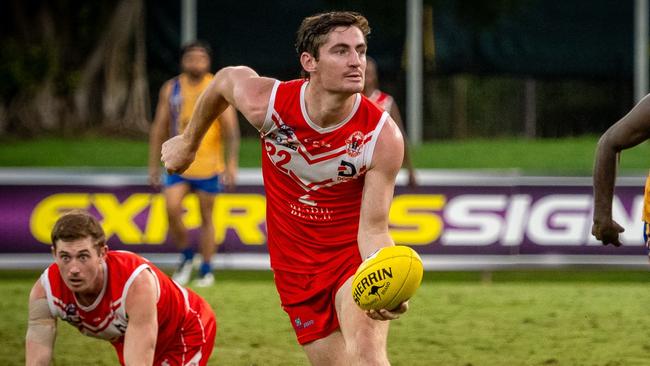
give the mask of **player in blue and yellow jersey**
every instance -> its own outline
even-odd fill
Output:
[[[645,180],[645,189],[643,193],[643,240],[645,243],[646,253],[650,254],[650,242],[647,240],[650,239],[650,173]]]
[[[238,164],[239,132],[236,111],[231,107],[211,124],[196,154],[196,158],[193,163],[182,175],[165,173],[161,177],[160,153],[162,143],[167,139],[183,132],[190,119],[196,102],[203,91],[210,83],[213,76],[210,72],[211,56],[211,49],[205,42],[195,41],[184,46],[181,53],[181,74],[166,82],[160,90],[154,121],[151,128],[149,162],[149,181],[155,187],[162,186],[167,206],[170,236],[182,255],[181,262],[173,277],[178,283],[185,284],[189,282],[191,275],[194,250],[191,246],[187,228],[183,224],[183,212],[182,201],[188,193],[195,192],[199,199],[202,222],[199,237],[199,246],[203,259],[195,286],[210,286],[214,281],[211,265],[211,259],[216,250],[214,226],[212,216],[215,195],[222,190],[222,183],[231,190],[234,186],[234,180]]]

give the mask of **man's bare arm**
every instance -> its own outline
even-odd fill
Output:
[[[31,366],[50,365],[53,355],[53,351],[56,334],[56,320],[51,314],[48,306],[44,289],[38,280],[31,290],[29,301],[28,328],[27,330],[25,350],[26,354],[26,365]]]
[[[394,245],[388,231],[388,217],[393,196],[396,176],[402,164],[403,139],[399,129],[395,123],[389,118],[382,129],[376,143],[370,168],[367,172],[365,177],[359,224],[358,241],[360,253],[364,259],[382,247]]]
[[[216,118],[230,105],[239,110],[250,123],[258,130],[263,126],[272,90],[276,80],[258,76],[255,71],[247,67],[240,66],[238,67],[228,67],[221,70],[216,74],[206,90],[202,93],[197,102],[190,121],[183,134],[175,137],[163,144],[162,158],[168,171],[180,173],[185,170],[192,162],[201,140],[212,122]]]
[[[371,165],[365,176],[359,224],[358,240],[359,250],[363,260],[381,248],[395,245],[389,233],[389,213],[394,192],[395,180],[402,164],[403,140],[401,133],[397,125],[389,118],[380,133],[373,155]],[[409,305],[405,302],[397,309],[385,309],[367,312],[368,316],[376,320],[390,320],[398,318],[400,314],[407,310]]]
[[[221,115],[220,118],[222,122],[223,130],[222,141],[224,141],[225,151],[225,164],[224,181],[226,188],[230,191],[234,189],[236,176],[238,168],[238,162],[240,142],[240,132],[238,118],[236,110],[231,106],[226,109]]]
[[[594,193],[594,225],[592,233],[605,244],[621,245],[618,239],[618,233],[624,230],[612,220],[612,202],[616,175],[617,155],[623,150],[637,145],[650,137],[650,98],[646,97],[625,116],[606,131],[601,137],[597,146],[593,175]]]
[[[156,188],[160,186],[160,174],[161,168],[160,163],[161,149],[163,142],[169,138],[169,131],[171,120],[171,113],[169,105],[169,99],[171,92],[171,84],[168,80],[161,88],[159,93],[159,97],[153,122],[150,129],[149,144],[149,157],[148,161],[149,171],[149,183]]]
[[[408,185],[412,187],[417,186],[417,183],[415,174],[415,170],[411,159],[411,155],[409,149],[409,144],[407,140],[403,123],[400,111],[394,100],[393,102],[389,114],[399,128],[403,137],[404,145],[404,153],[403,164],[406,168],[408,172]]]
[[[129,318],[124,340],[124,360],[126,365],[152,365],[154,358],[154,353],[156,345],[158,329],[157,310],[157,289],[156,280],[153,275],[149,270],[143,270],[135,279],[128,291],[125,303],[126,311]]]

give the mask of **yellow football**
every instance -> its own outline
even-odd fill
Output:
[[[354,300],[362,310],[396,309],[402,302],[411,298],[419,287],[423,276],[423,267],[421,259],[414,250],[406,246],[393,246],[383,248],[361,263],[352,280],[352,295]]]

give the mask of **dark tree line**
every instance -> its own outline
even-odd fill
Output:
[[[149,96],[146,72],[144,0],[94,1],[55,0],[10,0],[2,2],[0,8],[0,135],[11,134],[29,136],[45,133],[68,135],[95,128],[103,133],[140,134],[148,128]]]

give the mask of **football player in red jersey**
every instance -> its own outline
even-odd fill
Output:
[[[55,262],[45,270],[31,290],[29,302],[29,318],[26,339],[26,365],[48,365],[52,362],[56,328],[56,319],[60,318],[74,326],[84,335],[110,341],[117,351],[119,362],[123,365],[206,365],[213,349],[216,332],[216,318],[208,303],[196,294],[180,286],[147,260],[133,253],[124,251],[109,251],[105,243],[105,235],[98,221],[89,213],[82,211],[73,211],[63,215],[55,224],[52,234],[53,253]]]
[[[364,95],[382,109],[389,113],[389,114],[399,127],[404,137],[404,126],[398,106],[393,97],[389,94],[379,89],[379,80],[378,76],[377,65],[373,58],[367,56],[367,65],[365,75],[365,82],[363,92]],[[415,172],[409,152],[407,140],[404,138],[404,143],[405,147],[404,154],[404,164],[408,172],[408,183],[409,187],[417,187],[417,182]]]
[[[355,12],[329,12],[305,18],[298,31],[296,46],[305,78],[286,82],[260,76],[248,67],[228,67],[219,71],[196,105],[191,121],[183,134],[168,140],[163,146],[161,158],[170,172],[182,172],[192,161],[199,142],[213,119],[229,105],[235,106],[260,133],[263,147],[262,167],[267,200],[267,225],[269,254],[282,306],[289,316],[299,342],[313,365],[387,365],[386,343],[389,323],[381,321],[395,319],[409,307],[405,302],[396,309],[363,312],[354,302],[351,295],[351,279],[362,260],[381,248],[394,245],[388,231],[388,216],[393,194],[396,176],[402,164],[404,147],[400,129],[388,114],[362,95],[366,62],[366,36],[370,30],[366,18]]]

